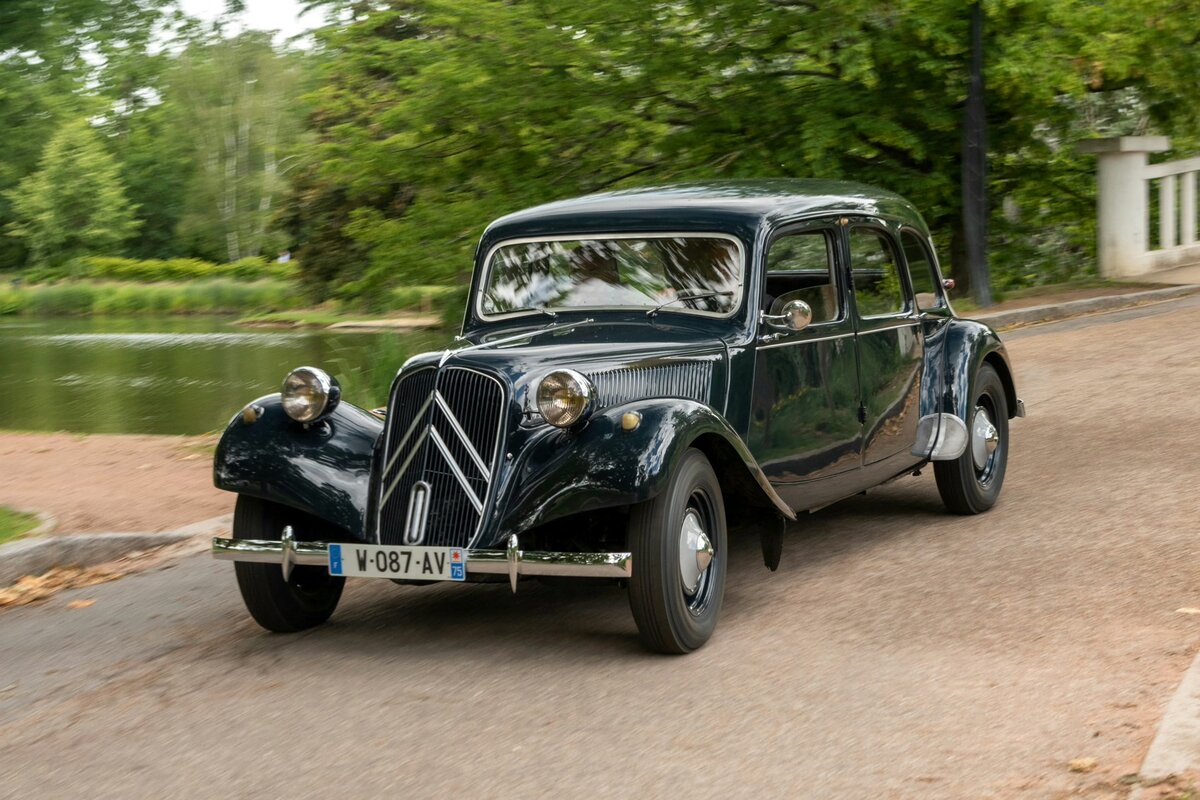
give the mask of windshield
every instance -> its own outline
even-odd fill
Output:
[[[743,268],[740,248],[736,240],[712,233],[682,236],[613,236],[589,239],[561,239],[513,242],[494,248],[488,267],[479,308],[485,316],[539,309],[638,308],[720,315],[732,314],[740,302]]]

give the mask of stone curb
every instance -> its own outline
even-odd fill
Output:
[[[1143,783],[1152,783],[1176,776],[1200,771],[1200,653],[1198,653],[1167,706],[1138,774]],[[1137,786],[1131,791],[1130,800],[1139,800],[1143,795],[1142,786]]]
[[[1083,299],[1061,303],[1002,311],[962,315],[968,318],[977,320],[1000,330],[1019,326],[1054,321],[1094,313],[1117,310],[1189,296],[1200,292],[1200,285],[1185,285],[1160,289]]]
[[[153,549],[181,542],[203,534],[210,534],[231,525],[232,515],[224,515],[169,531],[157,533],[106,533],[51,535],[23,539],[0,546],[0,586],[10,585],[23,576],[41,574],[57,566],[89,567],[119,558],[133,552]]]

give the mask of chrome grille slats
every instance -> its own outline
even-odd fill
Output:
[[[504,388],[497,378],[471,368],[452,366],[437,369],[429,366],[399,379],[389,403],[387,445],[380,462],[385,465],[380,486],[377,541],[386,545],[403,543],[411,491],[419,480],[428,484],[425,532],[421,545],[469,547],[478,534],[490,500],[491,482],[499,455],[506,398]]]
[[[680,397],[704,403],[711,403],[712,361],[695,360],[683,362],[643,365],[593,372],[587,375],[596,389],[598,405],[602,407],[613,406],[653,397]]]
[[[429,403],[436,381],[436,370],[431,367],[413,372],[397,381],[389,400],[386,421],[386,445],[380,462],[385,466],[379,483],[380,495],[377,523],[377,542],[388,544],[401,544],[406,516],[408,498],[414,484],[420,479],[425,443]]]

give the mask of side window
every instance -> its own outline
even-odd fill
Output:
[[[865,317],[901,314],[907,309],[907,305],[895,253],[886,234],[880,230],[864,227],[856,227],[849,230],[851,264],[856,303],[860,317]]]
[[[903,230],[901,234],[901,241],[909,271],[912,286],[918,308],[925,310],[945,308],[944,296],[938,285],[938,277],[926,246],[920,237],[911,231]]]
[[[767,255],[767,272],[762,308],[769,314],[778,314],[787,302],[796,299],[804,300],[813,310],[813,323],[833,321],[839,318],[838,296],[833,272],[832,239],[827,230],[808,230],[784,235],[772,243]]]

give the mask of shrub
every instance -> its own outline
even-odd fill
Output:
[[[419,285],[398,287],[391,289],[388,296],[387,304],[388,310],[419,310],[434,313],[438,311],[451,299],[458,296],[460,289],[454,286]]]
[[[15,288],[0,287],[0,316],[20,314],[25,308],[27,295],[19,289]]]
[[[189,258],[163,259],[135,259],[93,256],[78,259],[68,266],[62,275],[47,275],[38,277],[71,277],[146,283],[203,280],[227,278],[249,281],[271,278],[285,280],[296,276],[296,264],[269,262],[263,257],[244,258],[232,263],[220,264]]]
[[[96,296],[96,287],[85,284],[60,284],[25,288],[19,291],[28,292],[25,311],[36,315],[51,316],[80,315],[90,313]]]

